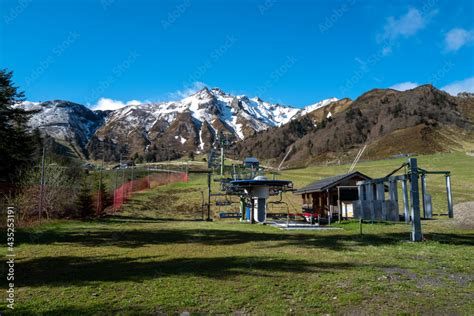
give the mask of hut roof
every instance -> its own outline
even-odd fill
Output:
[[[296,194],[302,194],[312,192],[320,192],[325,190],[336,186],[342,182],[356,176],[358,176],[370,181],[371,178],[357,171],[351,173],[333,176],[316,181],[306,186],[299,189],[294,192]]]

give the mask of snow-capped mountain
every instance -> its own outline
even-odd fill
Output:
[[[41,103],[24,103],[24,107],[30,109],[42,109],[39,113],[34,115],[29,123],[32,128],[38,127],[45,133],[61,141],[71,143],[84,150],[84,154],[92,158],[119,159],[121,153],[129,156],[137,154],[142,155],[149,151],[161,156],[155,159],[163,159],[165,155],[172,158],[187,152],[206,152],[224,137],[229,143],[242,140],[255,133],[273,127],[280,126],[295,118],[325,106],[338,100],[334,98],[325,100],[301,109],[265,102],[257,97],[235,96],[226,93],[218,88],[205,88],[182,100],[156,103],[151,103],[130,105],[114,111],[92,111],[81,105],[65,101],[53,101]]]
[[[105,124],[97,130],[89,145],[89,152],[93,158],[95,152],[102,152],[99,147],[103,148],[107,152],[125,152],[132,154],[153,150],[162,152],[166,151],[166,155],[174,157],[184,152],[205,152],[213,146],[223,138],[231,142],[241,140],[257,132],[273,127],[283,125],[302,113],[307,113],[310,109],[299,109],[266,102],[258,98],[249,98],[245,96],[233,96],[217,88],[210,89],[204,88],[190,96],[178,101],[127,106],[113,112],[109,115]],[[328,105],[332,101],[324,100],[313,107]]]
[[[95,132],[105,121],[106,112],[100,111],[93,111],[82,105],[66,101],[55,100],[40,103],[38,102],[24,102],[21,107],[29,111],[37,111],[29,120],[28,125],[32,130],[37,129],[42,133],[51,137],[58,142],[71,148],[78,156],[83,157],[86,149],[87,144]]]

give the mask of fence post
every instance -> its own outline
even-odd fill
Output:
[[[96,215],[99,216],[102,210],[102,173],[104,160],[102,160],[102,161],[99,173],[99,182],[98,189],[97,202],[97,206]]]
[[[44,185],[45,183],[44,179],[45,175],[45,170],[45,147],[43,146],[42,158],[41,165],[41,171],[40,190],[39,210],[39,222],[41,222],[42,213],[43,205]]]
[[[147,173],[148,185],[148,189],[152,188],[151,187],[150,176],[150,168],[148,164],[147,167]]]
[[[207,210],[208,212],[207,221],[212,221],[211,217],[210,216],[211,198],[211,172],[208,172],[208,197]]]
[[[113,200],[113,211],[115,214],[116,210],[116,197],[117,193],[116,195],[117,188],[118,182],[117,184],[118,178],[117,180],[118,176],[118,168],[115,172],[115,181],[114,185]]]
[[[134,190],[134,161],[132,158],[132,164],[131,179],[131,191],[133,194]]]

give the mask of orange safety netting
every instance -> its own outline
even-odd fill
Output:
[[[173,172],[166,173],[157,173],[146,176],[142,178],[129,181],[114,190],[113,205],[114,210],[117,210],[132,197],[134,191],[135,192],[140,191],[158,186],[178,182],[188,182],[188,174],[184,172]]]

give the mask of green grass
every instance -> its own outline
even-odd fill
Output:
[[[370,313],[457,313],[472,314],[474,310],[472,297],[474,231],[458,230],[443,219],[423,224],[426,242],[416,244],[407,242],[410,227],[402,224],[364,224],[364,236],[359,237],[357,224],[353,223],[340,224],[343,230],[319,232],[284,232],[268,226],[216,222],[212,223],[188,221],[165,221],[157,219],[135,219],[115,217],[102,222],[57,222],[32,229],[22,230],[17,233],[16,296],[16,312],[60,314],[149,313],[155,312],[178,313],[185,311],[200,313],[255,313],[284,314],[292,311],[299,314],[359,312]]]
[[[206,189],[205,175],[192,175],[189,183],[177,183],[139,194],[118,214],[99,221],[82,222],[72,221],[58,221],[31,228],[16,230],[16,313],[31,314],[175,314],[187,311],[193,313],[310,314],[343,313],[384,314],[414,313],[435,314],[474,314],[473,285],[474,229],[464,229],[444,218],[423,222],[424,243],[408,243],[410,227],[404,224],[364,224],[362,237],[357,222],[338,223],[340,230],[304,232],[296,231],[286,232],[269,226],[242,224],[234,220],[209,222],[195,221],[202,214],[193,207],[201,203],[200,191]],[[472,199],[472,157],[452,154],[419,157],[421,167],[429,169],[447,169],[453,172],[454,202]],[[334,167],[311,167],[304,170],[287,170],[279,178],[290,177],[298,187],[317,178],[342,172],[347,166]],[[372,176],[384,175],[402,163],[400,159],[360,163],[358,169]],[[442,181],[432,180],[430,186],[434,196],[442,197]],[[6,310],[3,299],[0,310]]]

